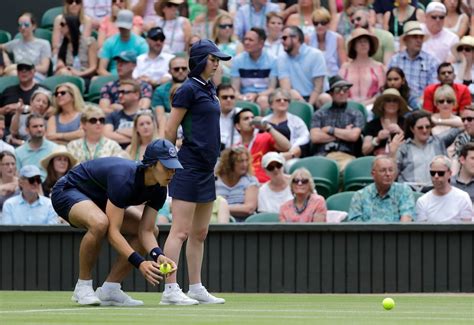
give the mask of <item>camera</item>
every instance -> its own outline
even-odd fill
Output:
[[[28,114],[30,111],[30,105],[24,105],[23,108],[23,114]]]

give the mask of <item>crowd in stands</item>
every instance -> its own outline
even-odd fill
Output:
[[[221,156],[215,168],[217,198],[214,204],[212,223],[244,222],[254,215],[271,213],[277,222],[474,222],[474,1],[460,0],[297,0],[227,0],[64,0],[63,7],[50,9],[40,20],[28,11],[18,16],[18,35],[0,45],[0,224],[58,224],[66,222],[54,214],[49,196],[56,181],[76,164],[89,160],[113,156],[140,161],[148,144],[155,139],[164,137],[171,99],[189,74],[188,54],[193,42],[209,38],[233,60],[221,63],[212,81],[216,86],[221,108],[220,124]],[[361,172],[366,180],[348,192],[344,182],[361,157],[371,157]],[[157,217],[159,223],[171,222],[172,212],[167,202]],[[335,204],[337,192],[347,193],[349,205]],[[178,150],[183,130],[178,130]],[[335,179],[323,174],[335,171]]]

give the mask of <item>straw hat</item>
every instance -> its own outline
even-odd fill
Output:
[[[474,37],[472,36],[463,36],[460,41],[456,43],[451,47],[451,51],[454,56],[457,59],[455,60],[460,60],[460,56],[458,51],[458,47],[463,46],[468,46],[472,48],[473,51],[474,49]]]
[[[67,148],[63,145],[57,145],[50,154],[41,160],[41,166],[46,170],[51,160],[59,156],[65,156],[69,159],[70,167],[72,167],[76,165],[78,161],[77,160],[71,153],[67,151]]]
[[[348,42],[348,56],[353,60],[356,56],[355,45],[355,41],[361,37],[365,37],[369,38],[370,46],[369,55],[370,57],[374,55],[377,51],[379,44],[379,42],[376,36],[375,36],[367,30],[363,28],[358,28],[354,29]]]
[[[159,1],[156,1],[155,4],[155,10],[157,15],[161,17],[164,17],[163,13],[163,9],[167,3],[171,3],[175,4],[179,6],[180,5],[185,1],[183,0],[163,0]]]
[[[409,21],[404,24],[404,32],[401,36],[400,39],[401,43],[403,41],[404,37],[409,36],[418,35],[422,36],[426,36],[421,26],[420,22],[416,21]]]
[[[384,90],[383,94],[377,97],[373,106],[372,110],[375,115],[379,117],[382,117],[384,112],[384,105],[385,101],[389,98],[395,98],[398,100],[399,104],[399,108],[398,115],[401,116],[405,115],[406,113],[410,111],[407,104],[405,100],[400,94],[398,90],[394,88],[389,88],[385,90]]]

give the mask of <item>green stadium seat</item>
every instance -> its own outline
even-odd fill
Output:
[[[57,6],[59,7],[54,7],[49,9],[45,12],[44,13],[41,20],[41,28],[48,29],[52,30],[53,28],[55,18],[59,15],[63,13],[63,6]]]
[[[59,75],[58,76],[54,76],[48,77],[40,83],[44,86],[53,92],[54,92],[56,86],[62,83],[69,82],[75,84],[79,89],[82,95],[84,95],[85,88],[85,84],[84,80],[80,77],[75,76]]]
[[[309,130],[311,127],[311,122],[314,111],[313,106],[308,103],[299,101],[292,101],[289,106],[288,112],[293,114],[299,117],[304,121],[308,128]]]
[[[338,191],[339,187],[339,168],[337,164],[334,160],[321,156],[314,156],[300,159],[293,164],[290,168],[289,172],[292,173],[297,169],[303,167],[309,170],[313,178],[317,192],[324,197],[327,198]]]
[[[17,76],[3,76],[5,77],[0,77],[0,93],[1,93],[7,88],[11,86],[19,84],[19,81]]]
[[[106,84],[111,81],[114,81],[118,79],[118,76],[111,75],[109,76],[99,76],[92,79],[89,87],[89,91],[87,95],[87,100],[94,103],[98,104],[100,99],[100,92],[102,87]]]
[[[2,30],[0,30],[0,44],[6,43],[10,41],[11,39],[11,35],[8,31]]]
[[[236,107],[245,108],[251,109],[254,115],[255,116],[259,116],[261,115],[260,112],[261,111],[259,105],[253,102],[247,101],[237,101],[236,103]]]
[[[34,32],[35,37],[46,40],[51,44],[52,40],[52,33],[50,30],[42,28],[36,28]],[[17,39],[21,38],[21,33],[17,33],[15,36],[15,39]]]
[[[326,202],[327,208],[328,210],[332,210],[343,211],[348,212],[350,207],[352,198],[355,192],[353,191],[345,191],[347,192],[342,192],[334,194],[327,198]]]
[[[259,214],[252,215],[245,219],[245,223],[279,223],[279,217],[278,213],[257,213]]]
[[[373,183],[373,178],[371,174],[372,164],[375,158],[374,156],[366,156],[357,158],[348,163],[344,171],[343,180],[344,187],[344,191],[355,191],[364,187],[369,184]]]

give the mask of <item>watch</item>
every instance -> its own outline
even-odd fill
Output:
[[[328,134],[332,136],[333,136],[335,132],[335,128],[331,126],[328,131]]]

